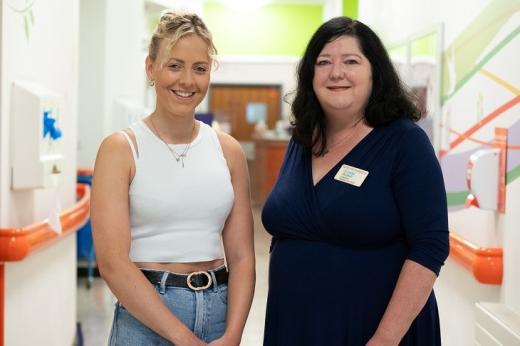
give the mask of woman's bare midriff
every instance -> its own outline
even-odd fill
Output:
[[[216,268],[224,264],[224,259],[216,259],[218,260],[200,262],[178,263],[164,263],[142,262],[135,262],[136,266],[142,269],[147,269],[180,273],[186,274],[198,271],[205,271]]]

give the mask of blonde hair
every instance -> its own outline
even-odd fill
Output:
[[[183,37],[192,34],[196,35],[205,41],[208,45],[208,55],[213,60],[217,53],[217,50],[213,43],[212,35],[202,20],[198,15],[191,13],[178,13],[171,10],[166,10],[162,12],[158,25],[151,38],[148,55],[151,60],[155,62],[160,54],[161,42],[166,42],[164,47],[168,51]]]

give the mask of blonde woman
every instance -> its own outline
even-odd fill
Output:
[[[95,168],[92,196],[92,224],[98,265],[102,276],[118,299],[109,344],[114,345],[239,345],[252,299],[255,279],[252,218],[249,195],[249,179],[245,157],[238,142],[228,135],[218,132],[194,118],[195,108],[203,99],[208,89],[213,58],[216,52],[210,33],[201,19],[195,14],[179,14],[169,11],[164,13],[150,43],[146,66],[147,75],[156,92],[156,108],[153,113],[128,128],[105,139],[100,147]]]

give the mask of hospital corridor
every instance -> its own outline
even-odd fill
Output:
[[[0,346],[204,345],[249,346],[355,346],[393,344],[424,346],[520,346],[520,0],[0,0]]]

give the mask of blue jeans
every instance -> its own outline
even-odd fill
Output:
[[[198,338],[207,343],[220,337],[224,334],[226,324],[227,304],[227,284],[214,285],[204,291],[195,291],[185,288],[173,287],[157,284],[155,288],[163,301],[177,318],[185,324]],[[126,346],[171,345],[171,343],[147,327],[131,315],[118,301],[115,307],[113,323],[109,341],[109,346]],[[215,282],[214,274],[209,271],[213,278],[213,282]]]

